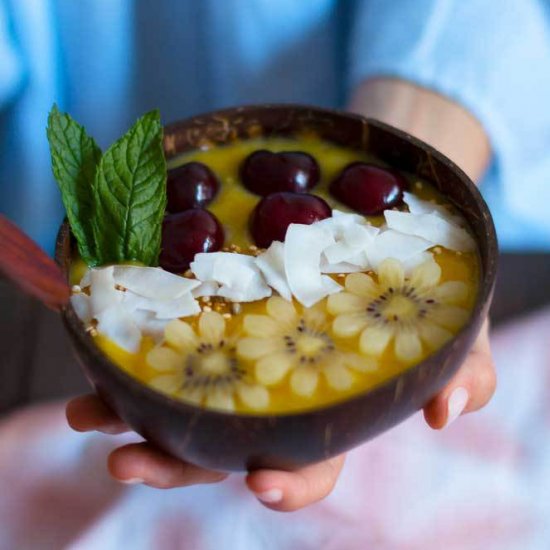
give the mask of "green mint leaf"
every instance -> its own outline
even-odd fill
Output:
[[[97,259],[92,224],[94,209],[94,200],[93,185],[95,177],[96,168],[100,161],[101,151],[93,139],[86,132],[83,127],[71,118],[68,114],[60,112],[55,103],[48,117],[47,136],[49,142],[53,174],[58,184],[72,231],[77,240],[80,255],[88,265],[97,265]]]
[[[94,189],[95,193],[95,214],[93,218],[94,236],[100,264],[117,263],[131,260],[140,262],[146,265],[157,265],[160,251],[162,221],[166,204],[166,166],[162,143],[163,135],[159,111],[155,110],[141,117],[128,132],[105,152],[100,161],[95,177]]]

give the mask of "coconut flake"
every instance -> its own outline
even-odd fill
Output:
[[[219,286],[216,282],[212,281],[205,282],[201,282],[199,286],[192,290],[192,295],[197,298],[204,296],[216,296],[219,288]]]
[[[190,263],[190,268],[199,281],[204,282],[213,281],[213,275],[214,263],[219,254],[229,254],[227,253],[221,253],[217,252],[215,253],[199,253],[194,256],[194,261]]]
[[[143,310],[151,312],[156,319],[173,319],[198,314],[201,310],[199,304],[189,292],[177,298],[169,300],[157,300],[141,296],[129,290],[124,293],[123,300],[123,304],[128,311]]]
[[[69,298],[76,314],[85,325],[87,325],[92,321],[90,298],[87,294],[80,292],[81,293],[74,294]]]
[[[272,294],[272,290],[265,282],[252,256],[247,256],[252,262],[247,265],[239,259],[236,262],[234,258],[225,257],[218,259],[214,265],[214,279],[222,285],[218,291],[218,295],[233,301],[244,302],[256,301],[267,297]],[[229,256],[235,256],[235,254],[229,254]]]
[[[154,299],[164,300],[177,298],[199,286],[201,282],[176,275],[157,267],[123,266],[116,266],[114,270],[114,282],[119,285],[141,296]]]
[[[321,255],[327,245],[334,241],[329,231],[321,226],[317,225],[290,224],[286,233],[284,251],[284,262],[286,276],[290,290],[297,300],[306,307],[310,307],[331,293],[339,291],[341,287],[326,275],[322,275],[320,271]]]
[[[368,268],[369,264],[365,251],[343,243],[335,243],[335,244],[328,246],[323,252],[324,259],[326,259],[326,263],[329,264],[346,263],[354,265],[363,270]]]
[[[153,312],[142,310],[137,310],[133,313],[132,317],[135,323],[144,335],[153,339],[155,343],[159,343],[163,340],[165,327],[172,319],[156,319]]]
[[[365,269],[356,264],[349,263],[345,262],[340,262],[332,264],[327,262],[322,256],[321,261],[320,270],[323,274],[346,273],[352,273],[364,271]]]
[[[106,309],[120,302],[122,298],[122,293],[115,289],[114,274],[114,269],[112,265],[108,267],[95,269],[90,270],[90,308],[92,317],[95,317]]]
[[[88,268],[84,274],[80,282],[79,283],[80,289],[84,289],[90,286],[91,282],[91,274],[92,268]]]
[[[328,244],[323,252],[322,267],[322,272],[337,272],[339,264],[351,264],[344,272],[361,271],[367,269],[369,265],[364,250],[378,233],[379,229],[368,224],[365,218],[359,215],[340,212],[335,210],[332,218],[328,218],[318,223],[318,225],[329,232],[332,237],[333,242]]]
[[[426,214],[416,214],[387,210],[384,214],[388,227],[405,234],[417,236],[429,241],[433,245],[440,245],[452,250],[465,251],[469,251],[475,248],[475,243],[473,239],[466,230],[451,223],[434,212]]]
[[[413,194],[408,192],[404,192],[404,202],[408,206],[410,213],[417,215],[435,213],[444,219],[455,225],[463,226],[464,222],[460,216],[452,214],[450,210],[445,206],[430,201],[422,200]]]
[[[334,294],[343,290],[343,287],[335,281],[330,276],[326,275],[322,275],[321,277],[324,289],[325,289],[326,295]]]
[[[111,340],[122,348],[131,353],[135,353],[139,350],[141,338],[141,332],[134,320],[132,314],[119,304],[117,303],[103,310],[95,316],[98,322],[97,327],[98,332]]]
[[[215,253],[201,253],[196,255],[190,267],[200,281],[217,283],[221,286],[217,291],[217,295],[233,301],[246,302],[258,300],[270,296],[272,292],[271,288],[266,284],[262,276],[253,256],[233,253],[217,252]]]
[[[409,275],[411,271],[420,265],[429,261],[435,262],[433,254],[427,251],[415,255],[405,260],[401,261],[405,274]]]
[[[292,295],[286,277],[284,262],[284,244],[279,241],[273,241],[269,248],[255,259],[256,264],[260,270],[268,285],[275,289],[282,297],[288,301],[292,301]]]
[[[373,269],[377,269],[381,262],[389,257],[398,260],[403,263],[408,262],[413,265],[422,255],[427,250],[432,246],[432,243],[424,239],[415,236],[409,235],[390,229],[386,229],[377,235],[367,250],[367,254],[370,264]]]

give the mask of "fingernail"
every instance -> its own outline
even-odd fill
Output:
[[[261,501],[267,503],[276,503],[281,501],[283,497],[283,492],[279,489],[275,488],[259,493],[255,493],[255,496]]]
[[[123,433],[128,429],[124,426],[126,425],[118,424],[114,424],[112,425],[108,425],[100,426],[96,428],[96,431],[110,435],[115,435]]]
[[[125,484],[131,484],[129,485],[136,484],[140,484],[145,482],[145,480],[141,478],[139,478],[135,477],[137,478],[132,478],[121,480],[123,479],[119,480],[119,481]]]
[[[445,426],[447,427],[459,417],[464,410],[468,402],[469,398],[469,394],[467,390],[463,387],[459,387],[454,389],[450,395],[448,401],[448,406],[447,420]]]

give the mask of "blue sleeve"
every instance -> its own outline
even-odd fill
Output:
[[[4,0],[0,0],[0,111],[13,96],[22,79],[23,73],[23,69],[20,57],[18,56],[16,48],[9,24],[7,7]]]
[[[494,159],[486,187],[488,201],[494,205],[495,215],[500,236],[520,246],[536,245],[550,248],[550,74],[550,2],[542,0],[399,0],[362,0],[358,4],[352,41],[351,62],[352,86],[368,78],[383,76],[402,78],[440,93],[462,104],[481,122],[491,141]],[[518,242],[517,231],[511,231],[509,225],[521,225],[524,242]]]

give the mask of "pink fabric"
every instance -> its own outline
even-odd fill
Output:
[[[62,403],[46,405],[18,412],[0,423],[0,549],[118,549],[253,550],[260,549],[295,550],[397,550],[550,549],[550,365],[550,309],[502,329],[492,337],[499,373],[499,387],[493,402],[482,412],[461,418],[444,432],[431,432],[419,415],[351,453],[334,493],[316,506],[288,515],[265,510],[244,488],[242,476],[236,474],[221,484],[162,491],[140,486],[127,487],[109,479],[104,463],[108,450],[132,437],[74,433],[66,426]]]

